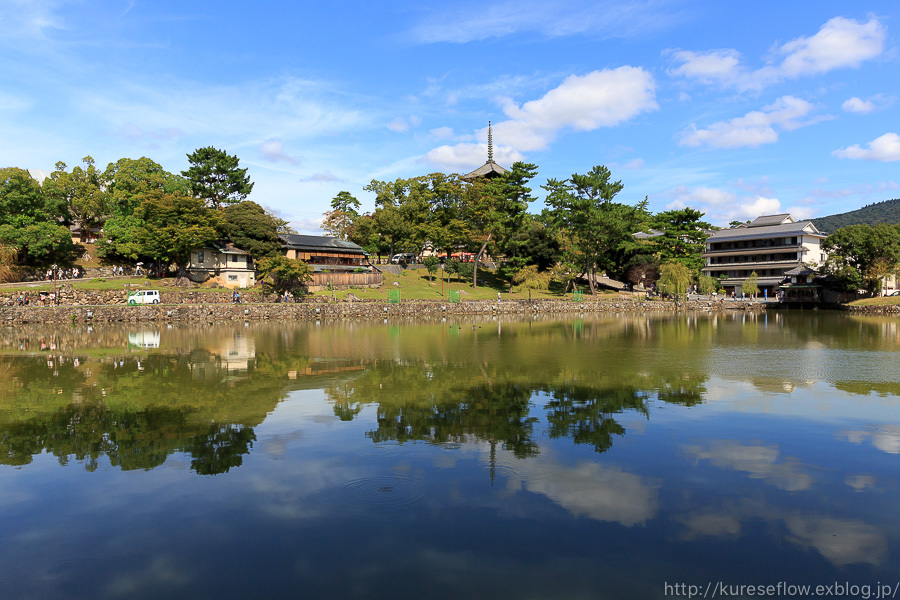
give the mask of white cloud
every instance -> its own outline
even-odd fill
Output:
[[[259,147],[259,153],[264,160],[275,163],[284,162],[294,165],[300,165],[301,159],[290,156],[284,152],[283,143],[278,140],[268,140]]]
[[[718,188],[713,188],[701,187],[690,189],[685,186],[681,186],[674,190],[676,197],[676,202],[680,202],[682,207],[694,205],[698,204],[706,206],[715,206],[728,204],[732,204],[736,198],[735,194]]]
[[[510,103],[503,110],[511,119],[495,124],[496,136],[517,149],[524,151],[543,149],[554,139],[558,131],[564,128],[571,128],[577,131],[590,131],[598,128],[615,126],[644,112],[659,109],[655,99],[655,84],[651,74],[638,67],[624,66],[616,69],[595,71],[583,76],[572,75],[566,78],[561,85],[550,91],[540,99],[527,102],[520,107]]]
[[[644,166],[644,161],[642,158],[638,158],[623,164],[622,168],[630,170],[641,170]]]
[[[623,66],[616,69],[595,71],[583,76],[572,75],[539,99],[526,102],[521,107],[509,101],[503,109],[509,119],[493,125],[494,139],[504,144],[498,147],[520,160],[523,152],[545,149],[556,137],[561,130],[590,131],[598,128],[615,126],[644,112],[658,109],[655,97],[655,84],[651,74],[638,67]],[[460,144],[456,146],[444,146],[434,149],[426,155],[426,160],[438,165],[452,167],[475,167],[483,162],[487,151],[481,152],[477,144]],[[478,139],[486,139],[487,127],[478,132]],[[503,159],[495,152],[495,160],[502,163]]]
[[[839,158],[871,160],[890,162],[900,160],[900,137],[897,133],[889,132],[868,143],[867,148],[862,148],[858,144],[833,151],[832,154]]]
[[[846,439],[852,443],[859,444],[869,440],[873,446],[886,453],[893,454],[900,454],[900,426],[896,426],[886,425],[887,426],[872,427],[867,430],[852,430],[840,432],[837,437]]]
[[[812,547],[832,563],[838,566],[857,563],[868,563],[879,566],[885,555],[887,550],[887,543],[883,534],[875,527],[859,521],[838,519],[830,517],[808,516],[790,516],[784,521],[789,533],[786,539],[791,542],[806,547]]]
[[[857,97],[851,97],[842,104],[842,108],[845,112],[849,112],[861,114],[865,114],[871,112],[875,107],[874,103],[869,100],[865,101]]]
[[[428,163],[452,170],[463,171],[471,170],[483,164],[487,160],[488,148],[487,144],[462,143],[451,146],[447,145],[442,145],[428,152],[424,159]],[[493,151],[494,161],[507,167],[514,162],[523,160],[524,156],[520,153],[507,146],[494,146]]]
[[[756,194],[739,196],[733,192],[720,188],[678,186],[662,194],[673,199],[664,207],[668,210],[678,209],[688,207],[699,210],[705,214],[705,220],[716,225],[725,225],[734,220],[743,221],[762,215],[784,213],[779,199]],[[801,206],[787,209],[796,218],[806,218],[811,209]]]
[[[669,70],[670,74],[705,83],[735,88],[741,91],[758,90],[782,80],[824,73],[837,69],[858,67],[862,62],[879,56],[883,52],[886,30],[875,17],[864,23],[841,17],[835,17],[826,22],[814,36],[800,37],[776,48],[774,55],[783,57],[781,63],[769,65],[753,70],[743,65],[739,53],[732,49],[719,49],[702,52],[686,51],[670,51],[676,66]]]
[[[875,488],[876,482],[876,477],[869,475],[848,475],[845,479],[845,483],[849,486],[853,488],[858,492],[862,492],[866,489]]]
[[[290,226],[292,227],[301,234],[320,235],[322,234],[322,230],[321,226],[323,221],[323,217],[314,217],[310,218],[306,218],[290,219]]]
[[[778,139],[776,128],[789,131],[817,122],[816,118],[802,122],[797,120],[805,116],[814,108],[812,104],[802,99],[791,96],[783,96],[771,105],[765,107],[760,111],[752,111],[741,117],[714,123],[706,129],[698,129],[694,127],[682,134],[681,144],[693,147],[704,145],[717,148],[757,147],[764,144],[775,143]]]
[[[778,488],[788,491],[800,491],[809,489],[813,483],[813,477],[804,471],[794,462],[779,461],[779,452],[776,446],[768,446],[744,444],[733,441],[712,441],[707,449],[697,446],[684,446],[685,453],[699,460],[708,460],[716,466],[748,473],[751,478],[763,479]]]
[[[786,76],[796,76],[823,73],[840,68],[857,67],[864,61],[882,54],[885,36],[885,29],[878,20],[873,18],[864,24],[841,17],[835,17],[826,22],[816,34],[809,38],[802,37],[785,44],[779,50],[786,55],[780,69]]]
[[[760,196],[748,202],[742,202],[737,212],[742,216],[752,219],[761,215],[779,214],[781,210],[781,204],[779,200],[775,198],[768,198]]]
[[[530,492],[543,495],[560,505],[575,516],[585,516],[596,520],[614,522],[627,526],[641,524],[653,518],[658,510],[658,484],[636,475],[588,461],[571,467],[542,456],[528,460],[518,468],[509,485],[522,485]]]

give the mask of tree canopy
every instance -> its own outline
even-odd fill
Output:
[[[189,180],[192,195],[203,200],[212,208],[218,208],[244,200],[251,192],[254,185],[247,174],[247,168],[239,169],[239,158],[210,146],[198,149],[187,155],[191,167],[181,173]]]
[[[254,260],[258,260],[263,257],[280,254],[281,250],[281,244],[278,234],[279,223],[263,207],[252,201],[245,201],[227,206],[223,212],[223,220],[220,229],[224,237],[228,239],[239,248],[249,253]]]
[[[900,225],[890,225],[881,223],[873,226],[861,224],[844,227],[829,235],[823,242],[823,247],[829,254],[825,269],[842,281],[845,289],[852,291],[863,288],[870,296],[880,293],[882,277],[900,271]]]
[[[202,199],[194,198],[180,194],[168,194],[157,190],[148,194],[136,211],[134,215],[145,222],[143,228],[138,231],[136,238],[140,246],[142,254],[165,263],[174,262],[179,265],[179,275],[184,277],[191,250],[204,247],[216,240],[219,236],[217,229],[221,224],[223,218],[220,212],[207,210]]]
[[[548,193],[546,202],[550,208],[548,217],[554,225],[565,237],[565,248],[573,269],[584,273],[588,276],[591,292],[596,294],[595,279],[597,271],[605,271],[611,276],[624,277],[623,268],[627,255],[636,251],[639,245],[634,235],[642,226],[648,216],[646,199],[633,206],[613,202],[614,198],[623,188],[621,181],[610,182],[611,172],[604,166],[595,166],[588,174],[573,174],[570,179],[559,181],[551,178],[544,187]]]

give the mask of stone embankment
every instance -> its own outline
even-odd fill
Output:
[[[419,300],[392,304],[381,301],[356,301],[328,302],[326,298],[318,298],[298,303],[266,303],[232,304],[230,294],[201,293],[202,303],[195,301],[175,303],[164,292],[162,305],[131,306],[104,304],[63,304],[59,306],[7,306],[0,308],[0,323],[67,323],[200,321],[212,322],[224,320],[325,320],[481,315],[541,315],[559,313],[595,313],[705,311],[760,311],[766,308],[765,303],[692,301],[676,304],[670,301],[602,300],[598,301],[538,300],[469,301],[458,303]],[[185,299],[194,300],[190,292],[183,292]]]
[[[843,306],[842,309],[853,314],[866,315],[900,315],[900,304],[892,304],[890,305],[865,305],[859,306],[855,305],[849,306]]]

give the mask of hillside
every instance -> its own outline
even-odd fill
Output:
[[[900,199],[893,199],[869,205],[857,210],[818,218],[811,219],[818,230],[830,233],[842,227],[857,224],[866,224],[873,225],[879,223],[895,224],[900,222]]]

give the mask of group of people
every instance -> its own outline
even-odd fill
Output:
[[[69,269],[61,268],[56,270],[56,273],[52,268],[48,269],[45,275],[45,280],[48,281],[68,279],[76,279],[81,277],[83,273],[78,267],[76,267]]]
[[[241,303],[240,294],[236,288],[235,290],[233,290],[232,298],[232,302],[236,304],[240,304]]]

